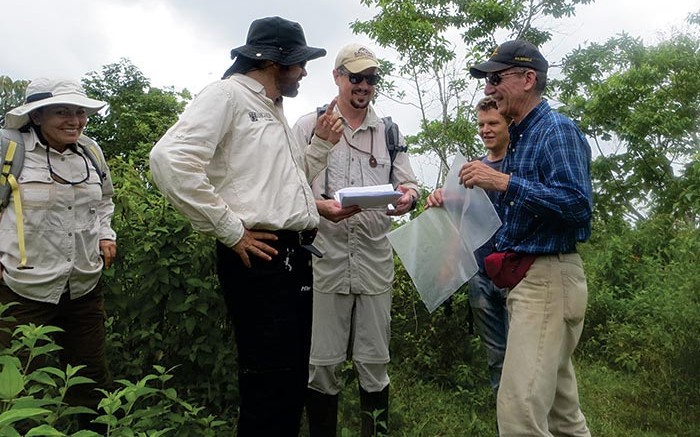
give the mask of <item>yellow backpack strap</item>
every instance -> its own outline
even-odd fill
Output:
[[[10,140],[5,155],[1,173],[0,174],[0,186],[7,184],[10,186],[14,202],[14,206],[16,217],[16,224],[18,236],[18,242],[20,254],[20,260],[19,269],[25,269],[32,268],[27,266],[27,259],[24,236],[21,197],[18,183],[15,177],[11,172],[12,165],[18,145],[15,141]]]

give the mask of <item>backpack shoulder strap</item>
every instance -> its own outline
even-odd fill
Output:
[[[328,103],[324,105],[316,108],[316,114],[317,118],[324,114],[328,107]],[[312,129],[308,140],[309,144],[310,144],[315,132],[315,125],[313,129]]]
[[[391,116],[386,116],[382,118],[385,128],[386,145],[389,153],[392,166],[398,152],[407,152],[407,146],[401,146],[399,143],[399,128],[397,124],[393,122]]]
[[[22,135],[19,131],[11,129],[0,129],[0,211],[8,205],[13,188],[11,182],[18,179],[22,170],[25,156],[24,149],[25,151]]]
[[[78,144],[91,162],[98,173],[102,182],[106,177],[106,165],[103,154],[99,150],[95,141],[85,135],[81,135]]]
[[[18,130],[0,129],[0,216],[9,204],[11,195],[14,200],[14,209],[16,216],[16,223],[20,261],[17,269],[30,269],[34,267],[27,266],[27,258],[24,235],[21,195],[18,180],[24,163],[25,153],[25,147],[22,135]]]

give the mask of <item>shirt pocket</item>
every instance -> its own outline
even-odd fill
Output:
[[[32,209],[46,209],[48,204],[55,202],[55,192],[54,185],[49,173],[48,168],[28,165],[26,163],[18,180],[20,189],[22,204],[23,208]]]
[[[53,184],[44,180],[33,180],[30,178],[25,178],[25,182],[20,185],[20,194],[22,202],[21,217],[24,227],[26,231],[41,230],[45,229],[49,224],[51,207],[56,202],[56,190]],[[15,205],[11,204],[7,207],[15,210]],[[21,219],[18,215],[17,220]]]
[[[376,165],[373,167],[369,157],[367,159],[363,159],[360,161],[363,178],[363,186],[380,185],[390,183],[389,178],[391,167],[391,162],[389,158],[375,157]]]
[[[27,230],[44,229],[47,225],[47,221],[49,217],[49,212],[56,201],[56,193],[55,186],[46,167],[27,165],[26,162],[19,180],[23,224]],[[12,202],[7,208],[15,211],[14,196]]]

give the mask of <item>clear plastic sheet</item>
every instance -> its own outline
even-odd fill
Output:
[[[501,222],[490,200],[483,189],[476,187],[470,190],[459,184],[458,175],[460,168],[467,161],[461,154],[454,159],[443,188],[443,208],[429,208],[414,219],[401,226],[388,234],[389,241],[402,262],[427,308],[431,313],[478,271],[478,266],[473,252],[489,240],[500,226]]]

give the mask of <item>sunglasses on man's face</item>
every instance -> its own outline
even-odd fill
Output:
[[[376,74],[365,75],[361,74],[353,73],[347,73],[348,78],[351,84],[355,84],[354,85],[362,83],[363,80],[366,80],[368,85],[373,86],[377,84],[381,80],[381,76]]]
[[[496,72],[487,74],[485,78],[486,83],[495,86],[499,85],[502,81],[504,77],[514,75],[523,74],[527,73],[527,69],[522,71],[515,71],[507,73]]]

